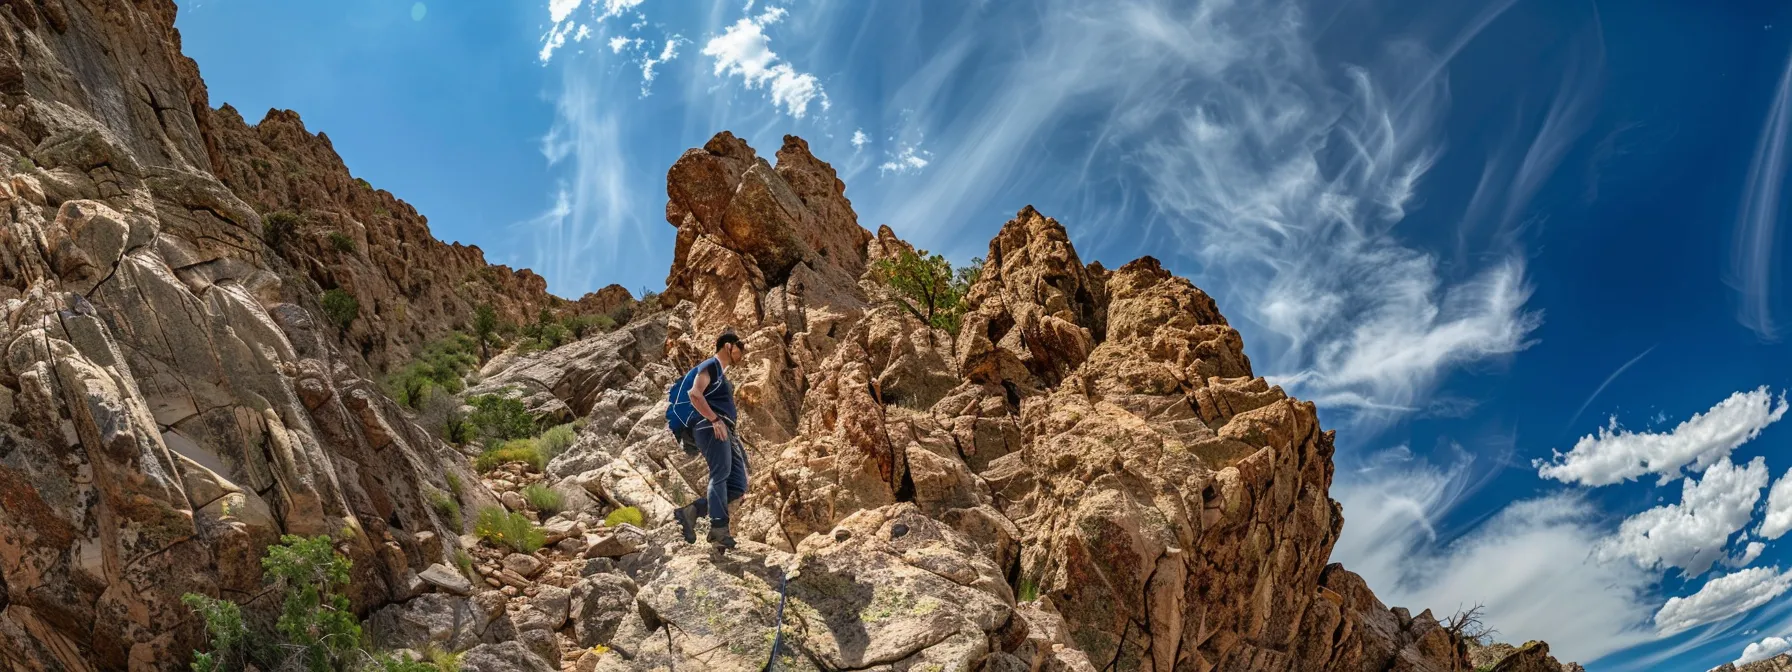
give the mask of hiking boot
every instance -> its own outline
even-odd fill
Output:
[[[722,549],[731,550],[736,548],[736,542],[730,534],[729,528],[727,524],[715,525],[713,523],[708,535],[708,541],[714,546]]]
[[[683,539],[688,544],[696,544],[695,524],[696,512],[696,503],[675,509],[674,516],[680,527]]]

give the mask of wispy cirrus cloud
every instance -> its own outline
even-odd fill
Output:
[[[1728,282],[1738,294],[1737,320],[1764,341],[1776,341],[1779,337],[1779,326],[1776,322],[1774,289],[1779,272],[1775,259],[1781,198],[1788,158],[1788,139],[1792,134],[1792,56],[1789,56],[1783,71],[1751,162],[1733,239]]]
[[[1530,303],[1526,254],[1512,242],[1528,201],[1588,123],[1604,48],[1595,37],[1571,42],[1585,64],[1559,74],[1557,99],[1514,133],[1515,159],[1487,164],[1485,203],[1512,201],[1510,207],[1472,209],[1486,256],[1467,262],[1445,262],[1408,237],[1400,225],[1423,204],[1418,195],[1443,151],[1441,120],[1448,107],[1448,63],[1512,3],[1496,2],[1463,17],[1426,17],[1457,28],[1435,44],[1406,39],[1357,63],[1340,63],[1315,47],[1324,23],[1299,2],[1056,1],[1040,8],[1041,22],[1006,68],[979,79],[979,104],[947,113],[923,107],[915,123],[926,127],[937,157],[927,179],[893,189],[891,219],[927,234],[984,191],[1039,178],[1036,161],[1068,118],[1088,122],[1100,132],[1068,159],[1084,164],[1069,188],[1080,194],[1111,187],[1115,199],[1149,208],[1146,234],[1197,263],[1196,282],[1219,299],[1235,322],[1247,325],[1258,371],[1361,428],[1378,427],[1424,409],[1444,376],[1528,348],[1543,317]],[[976,51],[949,41],[904,90],[919,100],[937,95],[925,76]],[[1058,217],[1098,241],[1113,228],[1071,214]]]

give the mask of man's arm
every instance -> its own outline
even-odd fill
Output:
[[[722,440],[727,440],[726,425],[708,404],[703,393],[709,386],[711,379],[708,371],[700,371],[694,380],[692,386],[687,392],[687,397],[693,408],[701,417],[710,422],[718,438]]]

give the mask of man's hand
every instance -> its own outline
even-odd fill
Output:
[[[728,440],[728,431],[726,423],[718,418],[712,422],[712,427],[718,440],[725,442]]]

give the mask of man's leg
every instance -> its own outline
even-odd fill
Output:
[[[731,431],[730,440],[732,458],[727,480],[728,500],[730,504],[741,498],[748,489],[748,461],[743,447],[738,438]]]
[[[682,535],[686,543],[696,543],[695,523],[698,518],[708,517],[709,507],[707,492],[700,494],[691,502],[674,511],[674,517],[680,526]],[[674,433],[677,441],[687,454],[696,454],[700,453],[693,429],[688,428]],[[713,472],[713,465],[709,468]]]
[[[729,522],[728,501],[728,484],[734,461],[731,442],[717,439],[712,428],[704,426],[696,429],[696,440],[708,466],[708,513],[711,520],[710,540],[726,547],[733,547],[733,541],[728,529]]]

